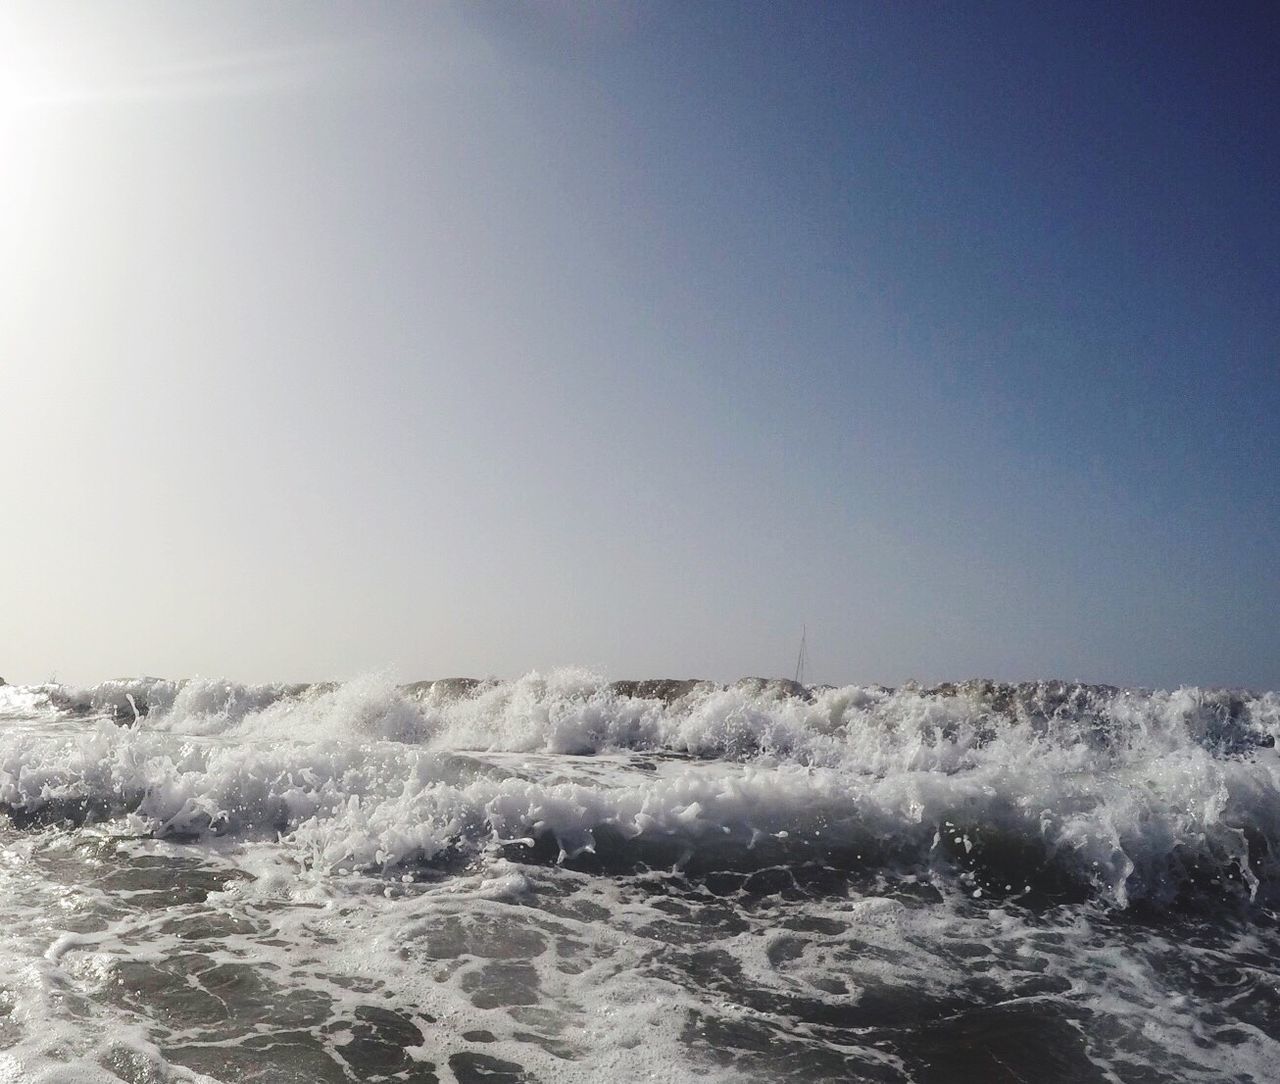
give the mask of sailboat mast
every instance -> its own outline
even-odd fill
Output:
[[[798,684],[804,684],[804,674],[807,661],[807,623],[803,628],[802,634],[795,672],[795,682]]]

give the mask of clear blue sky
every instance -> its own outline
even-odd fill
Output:
[[[584,663],[616,676],[788,673],[805,623],[816,681],[1056,676],[1132,684],[1280,686],[1280,23],[1275,5],[1128,4],[87,5],[31,3],[0,14],[0,121],[11,152],[0,176],[0,456],[8,467],[0,546],[0,673],[15,681],[151,672],[288,680],[390,666],[407,679]]]

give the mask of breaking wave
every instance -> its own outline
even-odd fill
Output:
[[[460,860],[498,847],[517,859],[589,865],[761,868],[781,860],[854,870],[913,869],[959,880],[973,896],[1095,897],[1115,907],[1179,905],[1202,898],[1272,906],[1280,895],[1280,695],[1193,689],[1156,692],[1045,681],[1015,685],[978,681],[935,687],[814,687],[752,679],[727,687],[700,681],[608,682],[586,671],[566,669],[505,682],[440,681],[399,686],[381,674],[329,685],[245,685],[218,680],[108,682],[87,689],[53,686],[0,688],[0,716],[17,720],[0,735],[0,805],[16,823],[125,817],[136,830],[158,836],[262,835],[283,840],[303,862],[330,869],[389,869]]]

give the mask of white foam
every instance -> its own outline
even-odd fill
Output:
[[[591,848],[602,828],[633,838],[748,847],[753,839],[790,832],[796,846],[875,840],[900,856],[936,857],[952,850],[948,821],[961,826],[962,862],[982,842],[1017,843],[1067,864],[1114,903],[1172,897],[1194,863],[1242,882],[1244,892],[1271,891],[1280,879],[1273,856],[1280,852],[1280,756],[1262,740],[1280,734],[1280,700],[1273,694],[1236,701],[1194,690],[1117,694],[1080,711],[994,713],[980,697],[852,687],[819,692],[811,702],[737,688],[700,690],[673,704],[621,696],[596,676],[569,669],[486,687],[470,698],[408,697],[382,674],[328,688],[245,687],[217,681],[111,683],[86,695],[93,704],[115,703],[123,694],[148,697],[149,713],[129,727],[90,719],[71,729],[13,727],[0,736],[0,804],[13,809],[128,810],[140,832],[282,836],[308,862],[329,868],[382,868],[552,832],[566,855]],[[610,786],[586,772],[577,782],[540,771],[522,773],[502,757],[459,759],[450,752],[465,749],[554,753],[642,749],[715,759],[668,762],[659,773],[631,773]]]

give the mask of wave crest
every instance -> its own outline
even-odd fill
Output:
[[[933,688],[796,688],[787,683],[608,682],[584,670],[560,670],[507,682],[435,682],[399,687],[382,674],[334,685],[290,686],[142,679],[79,690],[0,690],[12,716],[26,710],[31,725],[10,725],[0,737],[0,804],[17,820],[128,816],[138,830],[179,836],[270,834],[290,842],[303,861],[331,868],[387,868],[504,846],[536,858],[575,862],[677,862],[691,868],[754,867],[778,858],[851,868],[888,865],[944,871],[984,894],[1088,890],[1122,907],[1137,899],[1165,905],[1195,891],[1272,903],[1280,893],[1280,697],[1191,689],[1155,692],[1044,682],[1010,685],[979,681]]]

